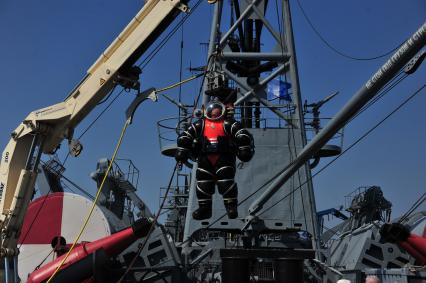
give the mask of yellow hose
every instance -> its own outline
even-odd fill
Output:
[[[74,241],[68,252],[54,272],[47,281],[47,283],[50,283],[64,264],[65,262],[68,258],[75,246],[79,240],[87,225],[96,205],[96,204],[101,192],[106,179],[112,167],[112,165],[116,157],[118,151],[121,145],[123,138],[128,126],[130,125],[129,120],[127,120],[124,125],[119,139],[109,165],[98,190],[96,196],[94,200],[91,208],[78,235]]]
[[[205,74],[203,73],[196,75],[182,81],[176,83],[164,88],[157,90],[156,89],[156,93],[159,93],[173,88],[188,82],[193,80]]]

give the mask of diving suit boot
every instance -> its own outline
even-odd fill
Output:
[[[238,210],[237,203],[225,203],[225,206],[227,213],[229,219],[234,219],[238,217]]]
[[[209,219],[212,215],[212,210],[211,206],[202,206],[200,205],[198,209],[194,211],[192,215],[194,220],[202,220]]]

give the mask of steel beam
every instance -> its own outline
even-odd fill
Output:
[[[240,16],[230,29],[223,35],[219,43],[220,47],[223,47],[226,41],[229,37],[241,23],[249,13],[254,5],[260,0],[254,0],[248,5],[246,9]]]
[[[310,143],[306,145],[295,160],[288,166],[282,172],[271,184],[267,189],[257,200],[253,202],[249,209],[250,215],[246,221],[251,221],[254,215],[262,209],[264,204],[281,188],[284,183],[320,149],[365,105],[371,100],[386,83],[390,81],[403,66],[408,63],[410,59],[426,45],[426,21],[394,54],[358,91],[323,129],[312,139]]]
[[[207,67],[207,71],[211,65],[211,64],[215,63],[211,61],[211,57],[215,51],[216,40],[220,26],[222,11],[223,5],[223,1],[217,1],[214,5],[214,10],[210,36],[209,43],[208,52]],[[205,93],[208,83],[205,79],[204,81],[202,93],[203,97],[202,103],[203,101],[203,105],[207,104],[209,98]],[[196,104],[195,107],[197,107]]]
[[[307,143],[304,119],[303,108],[298,72],[297,59],[293,31],[290,4],[290,0],[283,0],[282,3],[284,25],[285,35],[285,39],[287,50],[292,56],[289,60],[290,64],[289,74],[292,85],[292,97],[296,107],[296,113],[298,120],[298,126],[300,129],[303,147]],[[314,194],[312,182],[307,181],[308,204],[312,213],[311,217],[313,228],[313,237],[315,245],[315,250],[320,251],[320,240],[318,226],[316,215],[316,207],[315,194]],[[308,169],[308,165],[304,168],[306,177],[309,181],[311,177],[311,170]],[[317,251],[318,258],[320,258],[319,253]]]
[[[287,68],[290,66],[287,63],[280,66],[273,71],[269,76],[265,78],[260,82],[259,82],[258,86],[256,86],[257,89],[263,87],[272,80],[280,74]],[[245,90],[248,91],[233,104],[238,105],[242,103],[256,93],[254,89],[245,87]]]
[[[233,80],[240,86],[247,91],[243,96],[233,104],[237,106],[247,99],[251,97],[255,99],[274,113],[279,117],[286,121],[289,125],[295,126],[292,120],[288,116],[283,113],[267,100],[256,95],[256,92],[263,91],[262,87],[270,81],[276,77],[275,72],[280,73],[282,69],[286,68],[285,64],[280,67],[272,74],[265,79],[260,82],[256,89],[251,88],[243,82],[235,75],[225,68],[223,68],[226,75]]]
[[[242,53],[236,52],[223,52],[221,55],[222,58],[226,60],[245,60],[258,61],[258,60],[265,61],[273,61],[282,62],[287,61],[290,57],[291,56],[287,53],[279,52],[271,52],[267,53],[257,52],[246,52]]]
[[[282,44],[282,37],[274,30],[272,26],[262,13],[256,6],[252,6],[252,9],[257,15],[264,24],[265,26],[276,40],[281,46]],[[244,0],[248,3],[250,2],[248,0]]]

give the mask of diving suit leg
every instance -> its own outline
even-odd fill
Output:
[[[197,182],[196,193],[198,200],[199,208],[193,212],[193,218],[196,220],[202,220],[210,218],[212,214],[212,195],[214,194],[215,186],[215,181],[214,174],[209,170],[210,164],[206,164],[200,160],[198,166],[196,173]]]
[[[229,218],[234,219],[238,217],[238,198],[237,200],[238,194],[238,190],[237,185],[234,180],[235,172],[236,171],[235,166],[235,160],[231,159],[226,159],[218,162],[217,170],[216,171],[218,190],[222,196],[224,201],[224,205],[226,209]]]

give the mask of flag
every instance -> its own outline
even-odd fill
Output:
[[[291,89],[291,84],[287,82],[283,81],[279,79],[274,79],[268,83],[268,87],[267,91],[269,100],[270,99],[274,99],[278,98],[287,101],[291,102],[292,100],[289,90]]]

